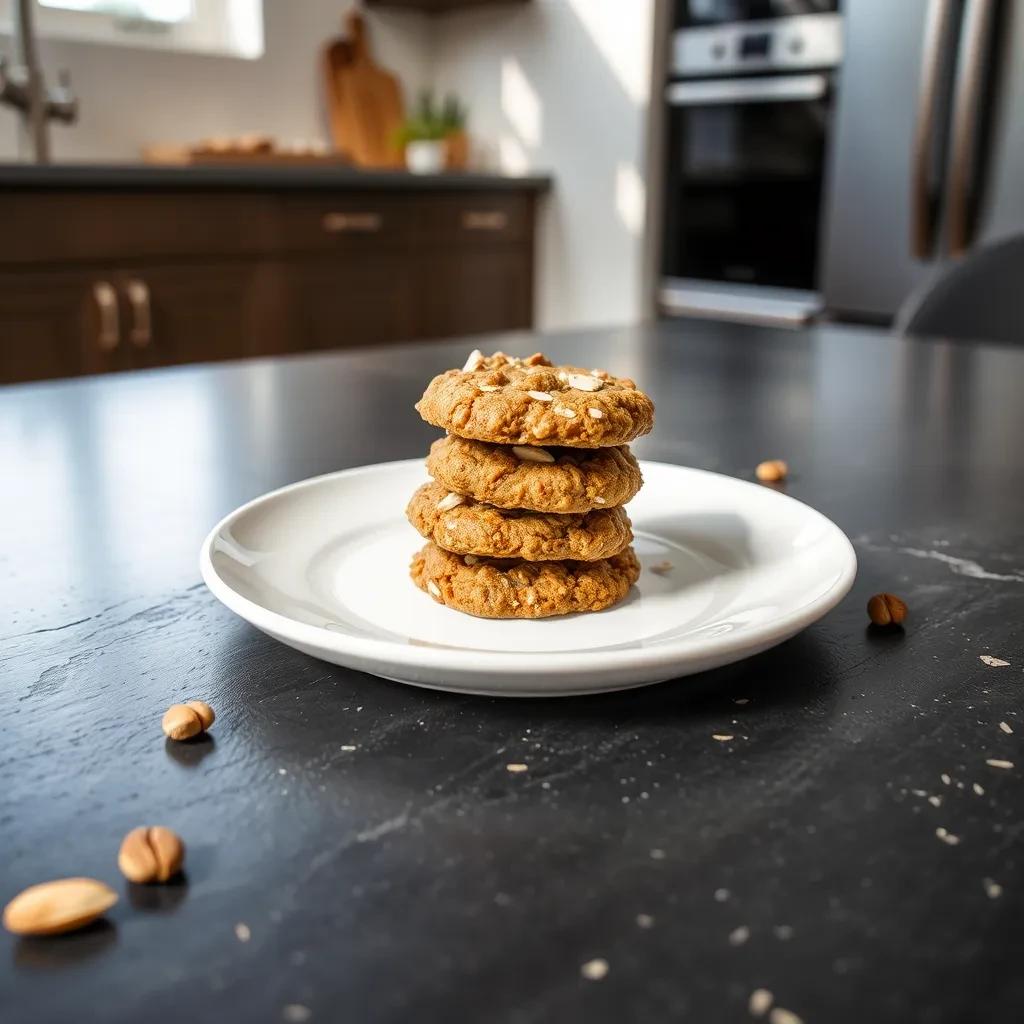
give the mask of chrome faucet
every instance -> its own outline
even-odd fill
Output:
[[[14,35],[20,49],[21,65],[11,66],[0,56],[0,105],[7,104],[21,113],[23,134],[29,145],[37,163],[50,163],[49,120],[58,120],[69,124],[76,121],[78,114],[78,102],[71,90],[69,72],[60,71],[57,88],[47,88],[39,61],[34,25],[35,0],[17,0],[15,11]]]

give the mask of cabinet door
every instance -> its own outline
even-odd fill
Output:
[[[367,254],[331,259],[296,259],[287,265],[287,318],[285,333],[292,350],[299,351],[348,347],[407,339],[414,336],[411,260],[404,252]]]
[[[62,377],[122,368],[127,365],[121,343],[121,310],[114,276],[100,271],[95,273],[53,270],[24,272],[10,271],[0,273],[0,384]]]
[[[279,329],[282,313],[280,272],[275,264],[247,261],[238,263],[195,263],[127,269],[118,274],[118,283],[124,306],[124,336],[134,366],[157,366],[240,358],[275,350],[268,341]]]
[[[530,328],[532,319],[532,264],[529,247],[499,244],[492,247],[459,247],[439,249],[428,253],[419,276],[417,337],[437,337],[524,328]]]

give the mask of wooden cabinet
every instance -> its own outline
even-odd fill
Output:
[[[130,351],[133,364],[151,366],[210,361],[259,355],[274,350],[274,340],[281,336],[283,309],[283,283],[280,267],[266,262],[196,263],[120,270],[117,279],[125,310],[122,344]]]
[[[319,350],[398,341],[421,336],[415,316],[413,276],[409,267],[380,255],[372,256],[356,261],[295,259],[283,267],[287,300],[288,332],[301,350]]]
[[[423,287],[419,296],[419,320],[422,336],[436,337],[527,328],[531,326],[532,270],[506,246],[489,246],[445,253],[444,258],[426,261],[422,267]]]
[[[0,273],[0,383],[80,374],[121,368],[117,349],[119,306],[116,292],[107,275],[70,271]]]
[[[0,383],[137,368],[364,345],[532,326],[534,197],[531,191],[391,190],[252,192],[195,195],[187,192],[13,192],[0,194],[0,222],[6,226],[0,253]]]

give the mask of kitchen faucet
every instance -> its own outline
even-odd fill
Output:
[[[15,9],[14,36],[20,49],[21,65],[11,67],[0,55],[0,104],[8,105],[21,112],[24,137],[28,140],[36,162],[42,164],[50,162],[49,120],[54,119],[69,124],[76,121],[78,114],[78,103],[70,87],[70,77],[67,71],[60,71],[57,89],[47,88],[39,60],[34,25],[35,0],[18,0]]]

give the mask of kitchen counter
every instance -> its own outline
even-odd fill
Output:
[[[109,165],[74,163],[40,166],[20,164],[0,164],[0,189],[113,189],[122,190],[203,189],[309,190],[424,191],[519,191],[542,192],[551,187],[551,177],[544,175],[520,176],[474,173],[447,173],[431,175],[416,175],[400,171],[367,171],[344,166],[260,166],[230,165],[164,166],[141,164],[115,164]]]
[[[875,331],[822,326],[796,333],[702,322],[677,323],[541,337],[525,332],[453,342],[154,371],[0,389],[0,448],[4,453],[2,648],[5,705],[0,790],[4,858],[0,902],[41,879],[81,873],[111,882],[123,896],[104,924],[54,940],[0,938],[4,1021],[134,1021],[745,1021],[751,991],[763,987],[807,1024],[1011,1021],[1024,1001],[1024,858],[1021,854],[1024,625],[1023,349],[897,340]],[[637,377],[658,403],[656,432],[634,445],[638,455],[750,478],[758,460],[781,456],[792,468],[786,492],[831,516],[853,539],[861,567],[852,593],[835,611],[787,644],[732,667],[635,692],[551,701],[486,699],[417,690],[311,660],[257,632],[217,603],[198,580],[197,549],[210,526],[239,503],[291,481],[350,466],[420,456],[437,434],[411,410],[427,379],[477,346],[550,356]],[[160,823],[177,829],[189,845],[186,879],[167,887],[129,889],[117,875],[115,852],[130,827]],[[208,738],[184,746],[163,741],[159,719],[170,702],[207,698],[219,715]],[[905,633],[866,629],[865,601],[880,589],[902,595],[911,610]],[[580,966],[598,957],[609,965],[602,981],[583,978]]]

